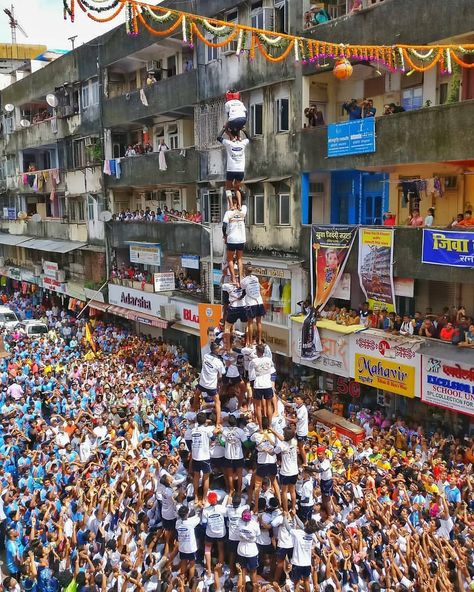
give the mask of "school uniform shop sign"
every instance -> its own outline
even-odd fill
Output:
[[[474,417],[474,365],[469,365],[423,355],[421,362],[421,380],[422,388],[421,397],[423,402]]]
[[[131,288],[113,284],[108,284],[109,298],[109,303],[127,309],[160,317],[160,307],[168,302],[168,298],[156,294],[145,292]]]
[[[389,335],[368,330],[353,336],[354,360],[353,375],[356,381],[371,387],[412,398],[416,397],[416,387],[419,383],[418,378],[419,374],[418,361],[416,353],[422,343],[420,339]]]

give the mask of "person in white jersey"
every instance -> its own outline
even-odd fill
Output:
[[[245,277],[241,279],[240,285],[246,291],[245,301],[247,308],[248,319],[247,324],[247,344],[252,344],[254,334],[253,325],[255,320],[256,326],[257,344],[261,344],[263,335],[262,318],[265,314],[265,309],[261,292],[260,282],[257,276],[253,274],[253,267],[249,262],[245,267]]]
[[[252,519],[252,514],[250,510],[245,510],[242,515],[239,525],[239,542],[237,551],[239,562],[242,567],[244,582],[248,573],[255,589],[257,582],[258,554],[257,539],[260,534],[260,527],[257,521]]]
[[[215,408],[218,424],[220,421],[220,400],[217,392],[218,380],[225,372],[225,367],[222,361],[218,356],[220,346],[215,342],[210,343],[210,353],[204,355],[202,361],[202,365],[194,401],[194,409],[196,412],[199,410],[202,397],[206,403],[211,403],[215,404]]]
[[[193,477],[194,495],[196,501],[198,498],[198,494],[200,477],[202,472],[202,483],[203,491],[202,498],[205,499],[209,488],[209,476],[211,471],[210,460],[210,444],[215,434],[219,431],[217,427],[211,425],[207,425],[207,417],[205,413],[199,412],[196,417],[196,424],[191,433],[191,448]]]
[[[228,294],[229,305],[225,322],[224,343],[224,347],[226,351],[229,351],[231,346],[231,340],[234,324],[240,320],[244,325],[247,321],[247,311],[245,305],[245,291],[234,283],[226,283],[222,285],[222,290]]]
[[[224,544],[226,536],[226,529],[225,518],[227,515],[227,508],[228,496],[225,497],[222,503],[218,503],[218,494],[214,491],[210,491],[207,497],[208,505],[204,508],[202,513],[201,522],[205,527],[206,542],[205,547],[205,562],[208,573],[211,573],[211,555],[213,544],[217,544],[218,556],[218,562],[222,565],[224,562]]]
[[[232,199],[231,207],[225,212],[222,225],[223,239],[227,247],[226,252],[227,263],[231,278],[231,282],[236,283],[236,277],[233,263],[235,255],[237,259],[239,278],[243,280],[243,261],[242,259],[246,241],[246,235],[245,220],[247,212],[247,207],[244,203],[240,208],[238,198],[234,195]]]
[[[231,504],[227,508],[228,534],[228,540],[225,546],[229,548],[229,556],[230,576],[234,578],[236,571],[235,566],[236,564],[237,550],[240,539],[239,534],[240,522],[242,514],[244,511],[249,509],[248,504],[244,504],[240,493],[234,493],[231,500]]]
[[[195,514],[190,516],[188,507],[183,505],[178,510],[178,518],[176,522],[176,530],[179,548],[180,568],[180,572],[183,576],[187,574],[190,581],[194,576],[197,546],[197,542],[195,530],[200,523],[201,519],[200,514]]]
[[[275,454],[281,454],[280,479],[283,511],[288,512],[288,492],[291,497],[291,510],[296,512],[296,485],[299,470],[298,463],[297,443],[294,430],[290,427],[284,427],[282,437],[276,430],[270,429],[279,441],[275,449]]]
[[[224,474],[228,493],[231,497],[234,491],[240,493],[242,488],[242,473],[244,465],[244,458],[242,444],[247,440],[247,436],[244,430],[237,426],[237,420],[235,416],[231,414],[228,418],[228,426],[224,427],[222,431],[222,437],[225,443],[225,449]],[[234,489],[235,481],[237,479],[237,485]]]
[[[294,423],[296,427],[296,436],[298,443],[298,450],[304,467],[307,463],[307,457],[305,448],[308,437],[308,410],[301,395],[295,395],[293,407],[296,414],[296,419],[290,418],[286,418],[290,423]]]
[[[303,584],[305,592],[310,592],[310,581],[312,561],[312,551],[317,542],[317,538],[315,535],[318,529],[316,521],[311,519],[307,521],[305,525],[295,517],[298,528],[289,528],[293,541],[293,550],[291,562],[292,564],[291,579],[294,585],[294,589],[298,591],[301,581]],[[291,525],[285,520],[287,528]]]
[[[247,110],[244,104],[241,100],[241,96],[239,92],[234,89],[229,89],[226,93],[226,102],[224,107],[228,120],[225,127],[236,136],[244,127],[247,120]]]
[[[256,357],[251,360],[249,364],[249,378],[254,376],[253,391],[253,397],[256,419],[260,426],[262,425],[262,417],[265,416],[271,421],[274,411],[273,401],[274,397],[274,393],[272,379],[272,375],[275,371],[272,359],[265,356],[265,349],[264,345],[260,344],[256,346]]]

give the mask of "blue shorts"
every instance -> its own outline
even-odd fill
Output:
[[[276,552],[277,558],[281,560],[287,558],[290,562],[293,554],[293,548],[285,548],[277,547]]]
[[[274,393],[272,388],[261,389],[255,388],[253,390],[253,398],[256,400],[269,400],[273,399]]]
[[[233,553],[237,553],[237,549],[238,547],[239,541],[229,540],[226,543],[226,548],[229,552]]]
[[[332,497],[334,494],[333,483],[333,479],[328,479],[330,480],[321,480],[320,482],[321,492],[323,497]]]
[[[292,568],[290,576],[291,580],[295,583],[302,579],[306,579],[310,577],[311,573],[311,566],[299,566],[293,565]]]
[[[239,181],[239,182],[243,181],[245,172],[233,171],[227,171],[226,174],[226,180],[229,181]]]
[[[226,322],[232,325],[236,323],[238,319],[242,322],[246,323],[248,319],[246,307],[229,307],[227,313],[227,317]]]
[[[275,463],[270,463],[258,464],[257,462],[257,468],[256,472],[257,476],[262,478],[269,477],[275,477],[277,474],[277,464]]]
[[[238,561],[243,569],[245,569],[249,571],[253,571],[257,569],[259,565],[258,556],[258,555],[254,557],[243,557],[240,555],[238,555]]]
[[[196,559],[196,553],[185,553],[179,552],[179,554],[180,560],[193,561],[197,560]]]
[[[273,546],[274,545],[269,544],[267,545],[257,544],[258,550],[259,550],[259,554],[265,555],[266,554],[273,554],[275,550]]]
[[[297,483],[298,475],[287,476],[283,475],[280,473],[279,479],[280,485],[294,485]]]
[[[306,505],[301,505],[300,503],[297,514],[299,518],[304,522],[305,522],[311,518],[313,510],[313,505],[310,506]]]
[[[209,474],[211,473],[211,469],[210,460],[194,460],[193,458],[192,463],[192,468],[193,472],[201,472],[204,474]]]
[[[250,319],[254,319],[258,317],[264,317],[266,312],[263,304],[259,304],[257,305],[249,306],[248,309],[248,315]]]
[[[228,243],[226,244],[227,248],[227,251],[235,252],[238,251],[244,251],[245,245],[245,243]]]
[[[232,470],[243,468],[245,463],[245,462],[244,458],[238,459],[229,459],[225,458],[223,463],[222,466],[227,469],[234,469]]]
[[[162,518],[162,525],[164,530],[171,531],[175,530],[176,520],[176,519],[169,520]]]
[[[210,389],[199,384],[198,383],[197,389],[202,393],[204,393],[209,396],[212,397],[216,396],[217,392],[217,389]]]
[[[219,457],[217,458],[211,458],[210,461],[211,468],[214,470],[219,469],[225,466],[225,458],[223,457]]]

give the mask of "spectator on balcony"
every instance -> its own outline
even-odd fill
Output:
[[[428,212],[424,219],[424,226],[426,227],[430,227],[433,225],[435,214],[435,210],[434,208],[430,208],[429,207]]]
[[[448,225],[448,229],[452,228],[456,228],[462,222],[464,218],[464,214],[463,213],[459,213],[455,219]]]
[[[145,154],[146,153],[152,153],[153,151],[153,147],[150,142],[146,142],[143,146]]]
[[[386,226],[395,226],[396,222],[396,215],[390,212],[387,212],[383,214],[383,225]]]
[[[359,325],[360,323],[360,318],[357,312],[357,310],[352,308],[353,309],[350,309],[349,315],[346,322],[346,325],[350,326],[355,325]]]
[[[431,320],[427,319],[425,319],[422,323],[422,324],[418,332],[418,335],[423,337],[432,338],[436,338],[437,336],[437,332],[435,327]]]
[[[414,209],[412,212],[407,224],[408,226],[413,227],[422,227],[424,224],[424,220],[420,213],[418,209]]]
[[[472,209],[471,211],[470,209],[465,211],[464,215],[463,220],[459,222],[458,226],[463,227],[470,227],[474,226],[474,219],[472,216]]]
[[[166,141],[162,138],[160,141],[157,152],[158,152],[159,156],[158,158],[159,162],[158,161],[160,171],[164,171],[167,170],[167,166],[165,154],[169,149],[169,148],[165,142]]]
[[[385,104],[384,106],[383,115],[388,115],[392,114],[392,110],[389,104]]]
[[[315,106],[311,106],[306,108],[304,112],[305,116],[308,120],[307,127],[311,127],[324,126],[325,124],[323,113]]]
[[[469,347],[473,348],[474,346],[474,324],[471,322],[467,331],[465,331],[464,336],[464,340],[457,344],[461,347]]]
[[[403,106],[397,105],[395,103],[391,103],[389,104],[391,111],[391,113],[394,114],[398,113],[405,112],[405,110]]]
[[[376,113],[376,109],[373,105],[373,101],[374,100],[365,98],[361,104],[362,108],[362,117],[365,118],[371,117],[375,117]]]
[[[391,320],[386,309],[382,309],[378,318],[377,327],[379,329],[386,331],[391,329],[392,325]]]
[[[410,319],[410,315],[406,314],[403,317],[402,322],[400,326],[399,333],[404,336],[409,336],[413,335],[414,331],[414,326],[412,320]]]
[[[125,157],[129,157],[136,156],[136,152],[133,146],[133,145],[130,144],[127,148],[126,152],[125,153]]]
[[[350,101],[343,103],[343,108],[347,113],[349,117],[349,120],[357,120],[362,118],[362,107],[358,104],[356,99],[352,99]]]
[[[439,332],[439,336],[440,340],[451,343],[453,338],[455,334],[455,329],[452,323],[448,322]]]

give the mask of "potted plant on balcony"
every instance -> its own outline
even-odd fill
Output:
[[[102,142],[98,141],[90,146],[86,146],[86,160],[88,165],[100,163],[103,159],[103,155]]]

